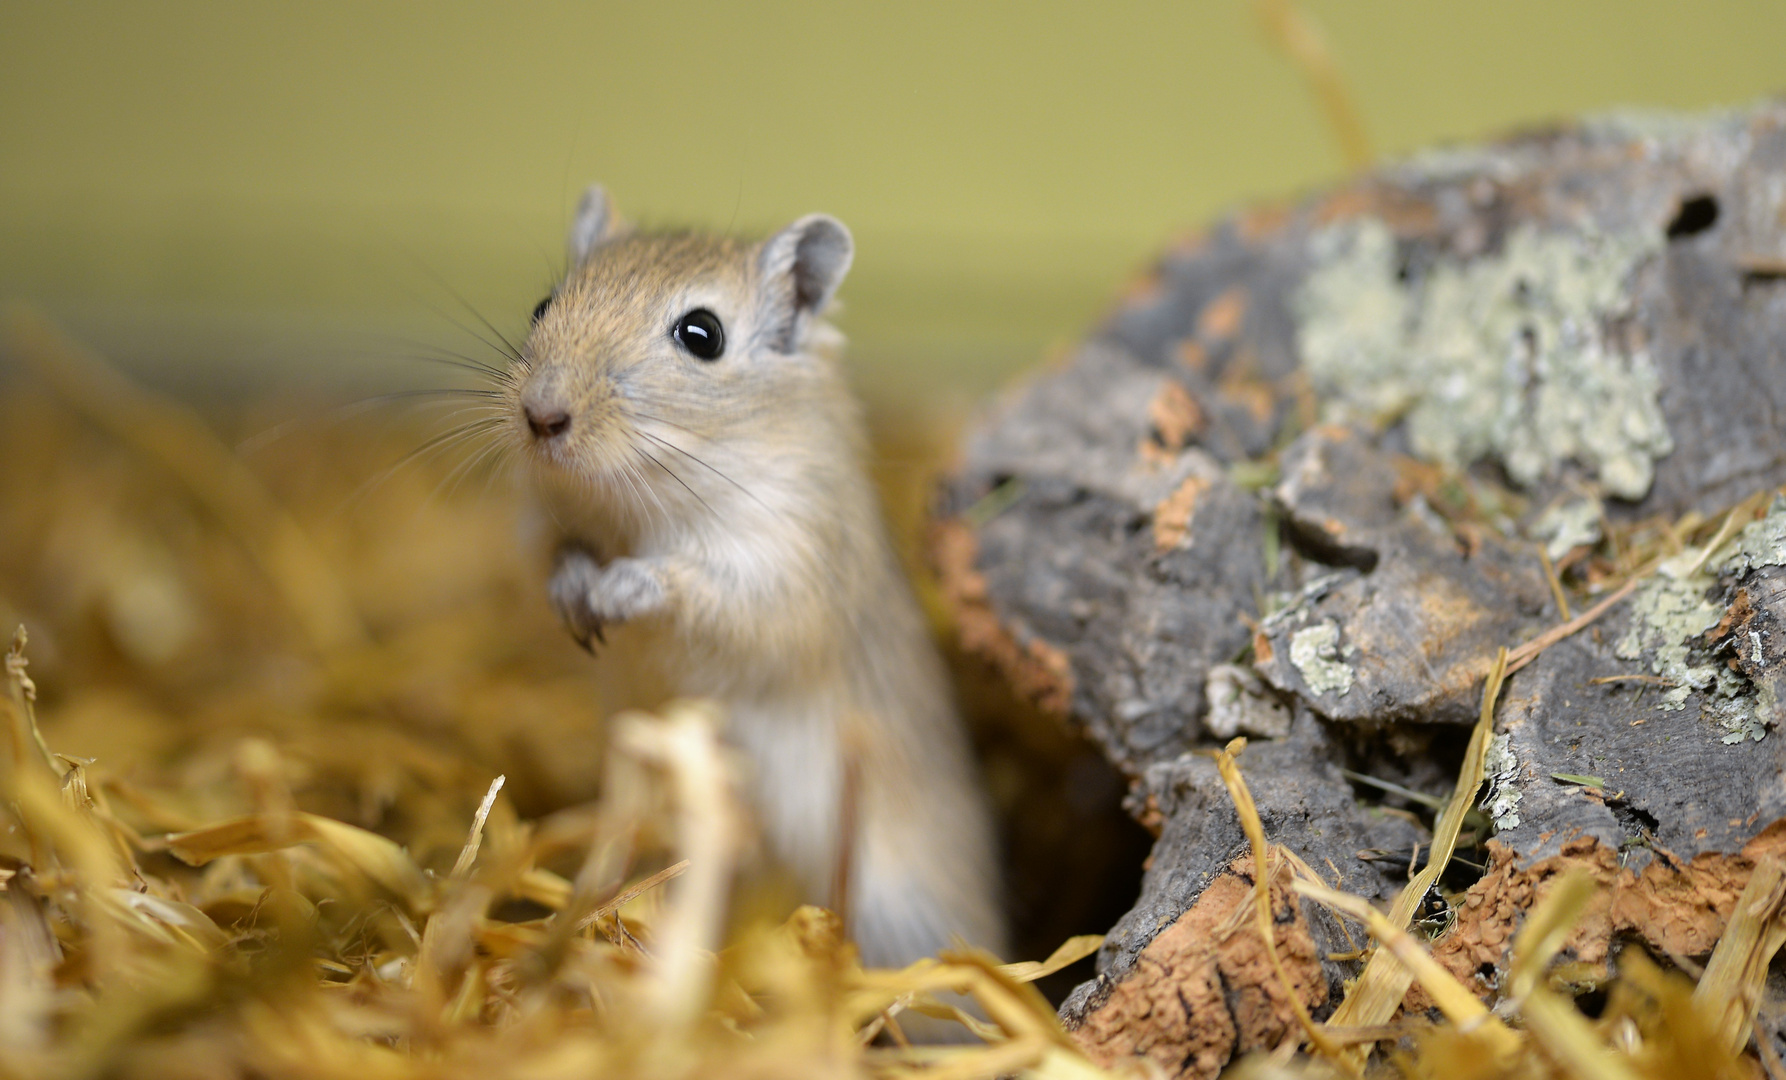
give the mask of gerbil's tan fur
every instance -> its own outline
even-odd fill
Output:
[[[898,965],[948,946],[955,935],[998,952],[1004,945],[990,824],[939,658],[889,544],[864,462],[864,425],[837,363],[841,337],[819,318],[852,257],[850,234],[834,218],[805,217],[758,245],[701,234],[639,234],[615,227],[600,188],[591,188],[570,236],[572,270],[536,320],[507,394],[513,439],[524,446],[550,518],[563,532],[551,594],[562,616],[583,641],[615,630],[646,637],[675,692],[716,698],[728,708],[731,736],[753,765],[752,793],[770,846],[815,903],[831,900],[840,851],[850,851],[849,920],[868,962]],[[720,317],[727,342],[718,360],[697,359],[674,335],[678,318],[701,307]],[[840,843],[847,787],[854,787],[854,842]]]

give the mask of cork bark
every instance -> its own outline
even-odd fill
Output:
[[[1622,940],[1688,959],[1710,951],[1760,849],[1780,843],[1786,807],[1786,510],[1764,493],[1786,484],[1786,166],[1786,104],[1770,105],[1695,119],[1611,116],[1485,146],[1424,155],[1297,204],[1238,214],[1165,252],[1064,365],[1015,388],[969,431],[960,468],[944,482],[935,528],[937,564],[967,639],[1027,695],[1083,731],[1131,781],[1131,811],[1159,835],[1140,899],[1108,937],[1097,978],[1074,993],[1062,1013],[1091,1046],[1150,1056],[1180,1075],[1208,1076],[1247,1042],[1229,1000],[1256,991],[1254,967],[1226,969],[1207,941],[1193,962],[1176,942],[1216,919],[1245,843],[1214,766],[1194,753],[1241,731],[1255,740],[1242,760],[1270,835],[1344,888],[1378,899],[1395,894],[1431,821],[1430,809],[1356,778],[1362,775],[1435,796],[1450,791],[1493,655],[1564,622],[1545,556],[1576,615],[1628,577],[1627,547],[1669,532],[1660,555],[1686,550],[1588,628],[1547,649],[1506,683],[1484,804],[1494,829],[1443,882],[1458,917],[1435,951],[1489,997],[1522,914],[1563,864],[1591,865],[1609,890],[1568,959],[1604,966]],[[1303,903],[1299,917],[1328,985],[1317,1008],[1331,1008],[1356,966],[1327,958],[1351,947],[1333,919]],[[1183,1008],[1140,1008],[1161,966],[1186,970]],[[1707,540],[1725,512],[1746,499],[1744,518]]]

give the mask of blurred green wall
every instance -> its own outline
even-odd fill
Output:
[[[1077,335],[1128,273],[1170,235],[1240,201],[1291,194],[1340,175],[1339,153],[1298,73],[1269,45],[1247,0],[1122,3],[396,3],[9,3],[0,7],[0,294],[31,296],[136,366],[301,380],[379,369],[383,336],[441,338],[453,289],[501,324],[518,327],[552,278],[567,210],[588,179],[606,181],[624,211],[645,220],[765,230],[810,209],[835,212],[856,229],[860,249],[843,319],[866,384],[884,394],[969,393]],[[1629,105],[1693,108],[1744,101],[1786,85],[1786,4],[1775,0],[1498,0],[1309,0],[1383,155],[1581,111]]]

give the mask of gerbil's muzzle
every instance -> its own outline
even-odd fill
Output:
[[[548,442],[564,438],[572,430],[574,398],[561,371],[556,369],[535,370],[522,386],[518,401],[521,417],[535,442]]]
[[[526,423],[534,439],[543,441],[556,438],[568,432],[571,422],[571,416],[567,410],[555,403],[540,401],[522,401],[522,410]]]
[[[524,427],[526,441],[550,464],[574,470],[602,471],[622,442],[614,388],[608,379],[556,366],[537,368],[521,387],[517,399],[517,427]]]

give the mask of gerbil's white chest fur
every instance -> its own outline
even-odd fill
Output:
[[[851,925],[870,963],[903,963],[962,938],[998,952],[1003,945],[990,826],[939,659],[891,550],[865,468],[862,420],[837,365],[841,339],[820,317],[849,266],[854,246],[843,224],[823,215],[804,217],[759,244],[700,234],[640,234],[618,227],[600,188],[585,195],[569,240],[571,271],[540,307],[507,394],[511,438],[521,445],[561,538],[551,599],[572,632],[587,645],[614,632],[650,634],[664,672],[677,692],[717,698],[728,707],[731,735],[753,764],[752,795],[771,845],[814,901],[826,901],[843,845],[839,821],[852,817]],[[854,814],[843,814],[845,744],[858,766]]]

